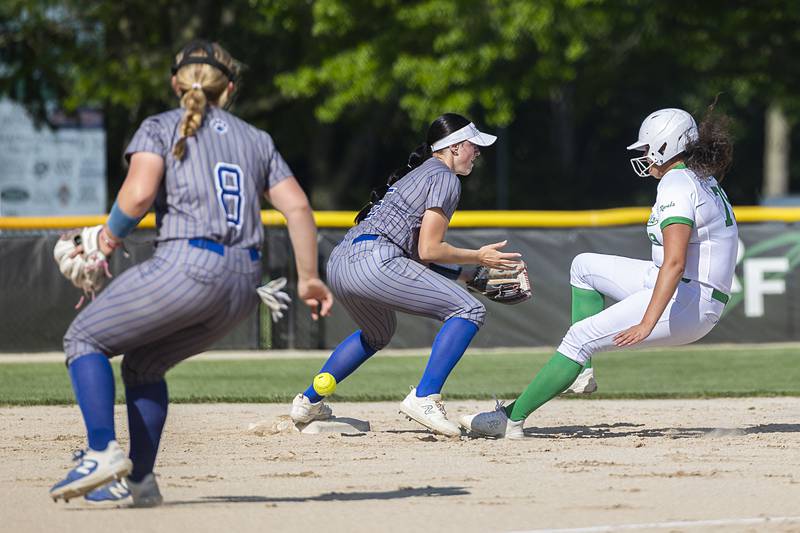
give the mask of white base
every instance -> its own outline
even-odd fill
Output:
[[[358,434],[370,431],[370,425],[368,421],[344,417],[339,418],[333,417],[327,420],[313,421],[307,424],[294,423],[288,415],[282,415],[272,420],[262,420],[248,425],[248,432],[261,436],[268,436],[280,434],[295,433],[313,434],[330,433]]]
[[[296,424],[301,433],[308,434],[333,433],[343,433],[347,434],[364,433],[370,431],[370,425],[368,421],[344,417],[333,417],[332,419],[313,421],[307,424]]]

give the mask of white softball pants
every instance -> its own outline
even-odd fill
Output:
[[[559,352],[580,364],[585,364],[594,353],[615,349],[613,339],[615,335],[641,322],[652,295],[658,271],[653,262],[603,254],[585,253],[576,256],[571,265],[570,282],[572,286],[583,289],[594,290],[618,302],[598,314],[577,322],[571,326],[558,348]],[[681,281],[662,315],[650,335],[634,348],[684,345],[695,341],[706,335],[718,322],[725,305],[712,297],[713,288],[696,281],[685,282]]]

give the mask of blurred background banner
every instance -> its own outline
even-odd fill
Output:
[[[455,228],[448,231],[448,241],[457,246],[474,247],[508,238],[508,248],[522,252],[530,270],[534,299],[513,307],[484,301],[488,311],[486,323],[472,344],[477,347],[522,346],[556,346],[570,325],[569,268],[574,256],[585,251],[649,259],[650,245],[642,225],[605,227],[515,228]],[[800,341],[800,223],[765,222],[740,225],[740,251],[734,287],[722,321],[702,342],[767,342]],[[79,298],[79,291],[60,275],[51,255],[58,231],[35,230],[0,232],[0,311],[0,352],[61,351],[61,338],[77,312],[73,307]],[[286,318],[273,325],[263,306],[216,347],[230,349],[287,348],[310,349],[332,348],[357,328],[342,307],[335,307],[333,315],[321,322],[313,322],[306,307],[295,299]],[[264,250],[264,280],[286,275],[292,281],[297,278],[285,227],[268,227]],[[398,328],[389,348],[420,348],[429,347],[440,325],[437,321],[398,313]],[[127,259],[116,253],[112,259],[112,271],[116,274],[152,255],[153,230],[138,230],[126,241],[132,256]],[[346,230],[338,228],[320,229],[320,265],[324,265],[332,249],[339,243]],[[293,282],[288,287],[294,297]]]
[[[106,172],[105,133],[100,113],[84,110],[74,119],[61,115],[50,116],[53,127],[36,128],[33,120],[24,106],[8,99],[0,99],[0,209],[0,216],[70,215],[106,213]]]

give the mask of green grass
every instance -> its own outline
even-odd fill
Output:
[[[591,398],[678,398],[800,395],[800,348],[749,348],[713,349],[694,346],[668,351],[620,352],[600,354],[595,358],[595,372],[601,390]],[[304,389],[322,364],[320,359],[188,361],[179,365],[168,374],[171,400],[177,402],[287,402],[299,391]],[[522,391],[550,355],[539,351],[528,354],[469,354],[459,363],[443,391],[448,399],[489,398],[495,393],[499,398],[512,398]],[[426,363],[426,357],[384,357],[376,356],[340,385],[334,398],[341,401],[401,400],[410,386],[417,383]],[[70,404],[75,401],[63,363],[0,363],[0,405]],[[118,380],[118,402],[123,400],[123,390]],[[115,373],[119,377],[119,367],[115,359]]]

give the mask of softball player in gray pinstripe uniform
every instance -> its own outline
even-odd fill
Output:
[[[459,201],[461,187],[458,175],[469,175],[480,146],[490,146],[497,137],[480,132],[471,122],[459,115],[444,114],[431,124],[425,142],[409,158],[408,165],[390,176],[387,186],[379,192],[373,192],[373,201],[358,214],[357,224],[331,254],[327,267],[328,280],[335,295],[360,328],[337,347],[319,373],[331,373],[339,383],[373,354],[388,344],[395,331],[397,311],[434,318],[445,322],[432,346],[430,359],[420,382],[403,401],[401,408],[406,415],[435,431],[447,435],[461,435],[458,426],[447,419],[441,400],[440,392],[447,377],[484,321],[485,309],[467,290],[427,266],[433,263],[478,264],[494,267],[515,268],[519,254],[498,251],[505,243],[487,245],[478,250],[458,249],[444,242],[447,227]],[[331,417],[331,410],[311,385],[304,393],[297,394],[290,413],[295,422],[303,423]]]
[[[85,494],[89,502],[130,502],[138,506],[159,505],[162,499],[152,472],[167,411],[168,397],[164,374],[175,364],[210,347],[257,307],[256,288],[261,278],[260,248],[264,237],[259,208],[262,194],[286,216],[299,268],[299,295],[313,305],[322,301],[321,315],[327,314],[333,297],[317,275],[316,230],[308,201],[269,135],[221,109],[233,90],[237,67],[228,53],[217,45],[199,41],[188,44],[177,57],[171,81],[183,107],[151,117],[142,122],[125,153],[130,162],[129,172],[107,222],[99,236],[100,247],[109,255],[154,202],[158,229],[156,252],[151,259],[124,272],[72,322],[63,340],[71,381],[88,430],[89,448],[66,478],[51,489],[51,497],[67,499]],[[108,358],[123,353],[122,375],[126,390],[131,448],[129,459],[116,443],[113,419],[114,381]],[[112,481],[128,474],[127,484]]]

